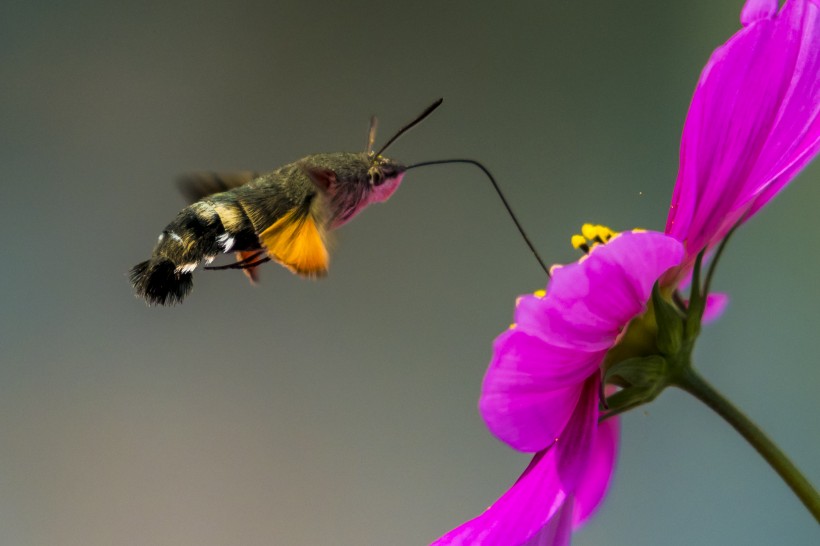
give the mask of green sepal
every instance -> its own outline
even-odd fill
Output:
[[[604,379],[604,384],[611,383],[624,387],[650,387],[656,385],[663,380],[667,374],[668,365],[666,359],[659,355],[650,355],[652,356],[630,358],[617,363],[611,366],[606,372]]]
[[[617,363],[610,367],[605,374],[604,383],[610,383],[620,386],[621,390],[606,399],[606,406],[610,413],[617,414],[632,408],[653,401],[667,385],[668,365],[666,359],[659,355],[631,358]]]
[[[697,338],[700,331],[702,317],[705,307],[706,298],[707,294],[703,291],[700,284],[701,280],[701,268],[705,254],[705,250],[698,254],[695,263],[693,267],[689,303],[686,321],[686,336],[687,340],[693,340]]]
[[[634,387],[621,390],[611,396],[607,397],[605,408],[602,408],[602,416],[605,418],[615,416],[652,401],[658,394],[650,389]]]
[[[662,296],[658,283],[656,282],[652,291],[652,301],[658,330],[656,340],[657,346],[661,353],[668,356],[673,356],[678,354],[682,346],[684,329],[683,318],[679,313],[677,308],[668,300]]]

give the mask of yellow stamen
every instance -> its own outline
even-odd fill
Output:
[[[577,234],[576,234],[571,237],[571,243],[573,248],[578,249],[583,245],[586,245],[586,239],[583,235]]]
[[[542,289],[538,290],[537,290],[532,294],[535,296],[539,298],[542,298],[546,296],[546,290]]]
[[[609,228],[605,226],[599,226],[599,236],[604,242],[608,242],[615,234],[615,232]]]
[[[582,250],[583,252],[588,253],[598,245],[607,243],[619,233],[606,226],[596,224],[586,223],[582,225],[581,235],[576,234],[571,237],[571,243],[573,248]]]

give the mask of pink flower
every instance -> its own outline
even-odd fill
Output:
[[[601,363],[632,319],[645,311],[655,281],[669,268],[679,264],[684,252],[681,244],[673,238],[654,232],[621,233],[605,245],[600,245],[578,263],[554,269],[546,295],[521,297],[515,313],[515,326],[498,337],[494,345],[494,356],[485,377],[479,407],[488,426],[495,435],[519,451],[537,452],[528,468],[512,488],[485,512],[436,541],[435,545],[489,545],[568,544],[572,529],[591,515],[606,491],[613,468],[617,444],[617,420],[613,418],[598,424]]]
[[[679,271],[663,283],[674,286],[689,272],[698,253],[717,244],[734,225],[751,217],[784,188],[820,150],[820,2],[816,0],[788,0],[778,14],[778,0],[747,0],[741,14],[743,28],[712,54],[699,79],[685,123],[680,150],[680,165],[665,232],[685,243],[686,257]]]
[[[516,309],[516,325],[497,339],[482,390],[480,411],[492,433],[520,451],[535,452],[534,458],[517,482],[482,514],[440,538],[434,545],[568,545],[572,530],[592,514],[607,490],[617,450],[617,418],[599,422],[600,371],[606,357],[648,356],[625,331],[632,321],[646,310],[654,283],[662,276],[664,286],[675,287],[690,274],[697,255],[719,243],[735,225],[748,219],[774,197],[820,150],[820,0],[789,0],[778,14],[778,0],[747,0],[740,17],[744,28],[714,52],[703,71],[694,94],[682,136],[679,171],[664,235],[650,232],[624,233],[597,247],[582,261],[555,270],[546,295],[522,297]],[[726,303],[725,297],[715,295],[708,298],[705,318],[712,318]]]

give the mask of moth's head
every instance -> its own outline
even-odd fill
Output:
[[[387,200],[398,187],[403,177],[406,170],[406,166],[389,158],[369,152],[367,155],[369,163],[367,174],[367,180],[370,187],[370,191],[369,202],[381,202]]]
[[[360,153],[317,154],[304,159],[304,170],[313,183],[323,192],[332,196],[337,212],[334,223],[338,226],[349,220],[369,203],[385,201],[396,191],[408,167],[381,154],[399,137],[426,117],[441,104],[443,99],[438,99],[413,121],[402,128],[377,151],[373,151],[377,125],[376,117],[371,118],[366,150]]]
[[[367,177],[369,184],[373,187],[377,187],[397,177],[401,177],[406,170],[406,166],[399,162],[383,156],[376,156],[372,152],[368,154],[369,167],[367,173]]]

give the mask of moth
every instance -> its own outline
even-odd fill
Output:
[[[192,291],[193,273],[203,262],[206,269],[242,269],[252,281],[257,280],[257,266],[272,260],[301,276],[319,278],[327,273],[329,261],[327,234],[350,221],[370,204],[386,201],[398,188],[407,170],[421,166],[446,163],[472,163],[478,165],[490,178],[508,210],[512,213],[490,172],[477,161],[463,159],[431,161],[406,166],[381,154],[399,137],[433,112],[444,100],[439,99],[401,129],[376,152],[372,152],[375,139],[376,119],[372,118],[365,152],[314,153],[266,174],[243,172],[226,175],[198,175],[181,179],[182,190],[192,203],[180,211],[161,233],[149,259],[138,264],[130,270],[130,280],[137,294],[150,305],[172,305],[180,302]],[[217,256],[224,253],[236,253],[237,262],[225,266],[207,267]],[[513,214],[513,219],[523,235],[523,231]]]

